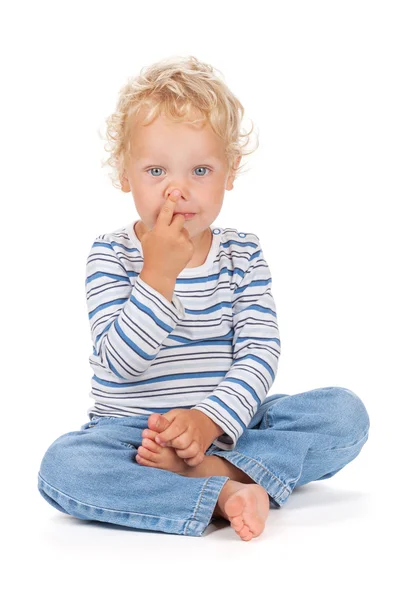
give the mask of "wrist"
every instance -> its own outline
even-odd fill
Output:
[[[143,267],[140,273],[140,278],[154,289],[160,293],[170,302],[172,301],[172,297],[174,292],[176,282],[170,278],[160,275],[153,271],[147,270]]]
[[[224,430],[207,415],[201,411],[197,409],[193,408],[192,410],[196,410],[196,412],[201,414],[204,417],[204,421],[206,425],[207,433],[211,439],[211,442],[224,433],[225,433]]]
[[[213,421],[212,422],[214,427],[215,435],[214,439],[225,433],[223,429],[218,424]]]

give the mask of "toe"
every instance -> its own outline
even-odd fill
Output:
[[[152,452],[141,446],[138,449],[138,454],[143,458],[147,460],[154,460],[155,457],[156,459],[156,455]]]
[[[151,463],[151,462],[145,459],[137,454],[136,457],[136,461],[139,465],[144,466],[150,467],[155,466],[155,463]]]
[[[251,539],[252,535],[251,531],[249,530],[248,526],[244,525],[240,532],[240,535],[242,539],[246,540]]]
[[[151,440],[147,438],[144,438],[142,441],[142,446],[151,451],[154,452],[160,453],[161,449],[161,448],[158,444]]]
[[[155,439],[155,437],[157,434],[158,433],[149,429],[144,429],[142,432],[142,437],[144,438]]]
[[[156,413],[152,413],[154,414],[151,414],[148,420],[148,425],[150,429],[159,433],[163,432],[169,425],[170,424],[168,420],[162,415]]]

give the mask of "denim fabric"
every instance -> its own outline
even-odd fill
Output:
[[[60,511],[80,519],[102,521],[139,529],[161,531],[167,533],[195,536],[201,536],[210,523],[221,489],[229,478],[224,476],[193,478],[136,463],[137,448],[142,444],[142,430],[148,427],[148,415],[126,417],[94,417],[77,431],[66,433],[52,443],[43,457],[38,475],[38,489],[47,502]],[[332,477],[359,454],[368,437],[370,422],[366,408],[358,396],[348,389],[339,387],[326,387],[292,395],[278,394],[267,397],[238,441],[234,450],[223,450],[212,444],[205,454],[221,456],[243,471],[268,492],[271,508],[280,508],[288,499],[293,489],[309,482]]]

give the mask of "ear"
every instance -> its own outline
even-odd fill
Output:
[[[126,173],[125,169],[121,178],[120,177],[121,188],[123,192],[130,192],[130,184],[128,178],[126,177]]]
[[[226,182],[225,189],[229,191],[233,189],[233,183],[235,178],[235,174],[233,170],[234,169],[232,169],[229,174]],[[237,169],[241,161],[242,157],[243,156],[238,156],[234,163],[234,168]]]

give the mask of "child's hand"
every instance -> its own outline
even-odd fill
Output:
[[[214,440],[220,434],[216,431],[217,425],[203,413],[197,410],[183,409],[174,409],[162,415],[171,423],[167,428],[156,436],[155,441],[163,446],[169,446],[175,448],[176,454],[185,460],[186,464],[193,467],[198,465],[204,460],[205,452]]]
[[[155,224],[152,230],[146,229],[141,239],[144,260],[143,271],[152,274],[157,277],[175,282],[179,274],[192,258],[194,253],[194,245],[185,226],[186,221],[184,215],[176,213],[178,199],[181,195],[180,190],[174,190],[167,198],[161,207]],[[181,203],[179,199],[179,208],[181,208]]]

